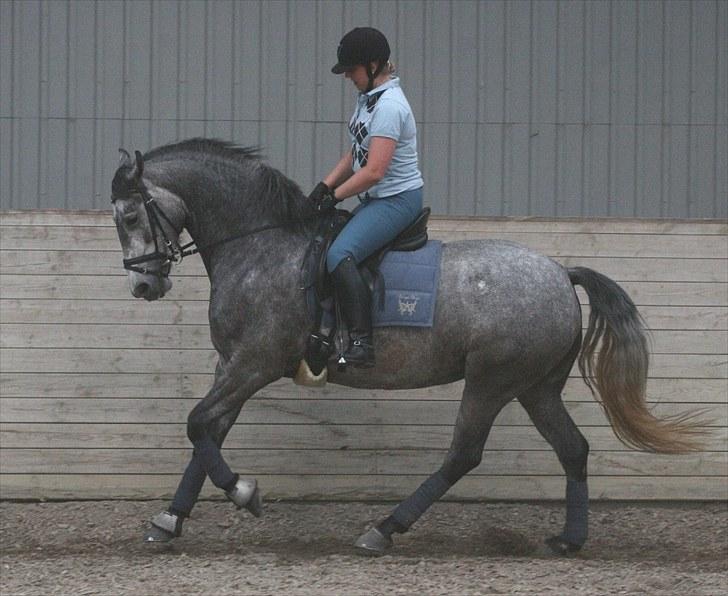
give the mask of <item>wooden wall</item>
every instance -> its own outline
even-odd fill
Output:
[[[191,451],[184,432],[187,413],[210,385],[215,356],[210,344],[206,319],[208,283],[199,259],[190,257],[174,273],[175,287],[167,298],[154,304],[132,299],[128,289],[115,230],[108,212],[0,212],[0,498],[143,498],[171,496]],[[726,499],[728,495],[728,224],[714,221],[469,219],[434,219],[430,235],[444,240],[496,236],[524,243],[568,265],[590,266],[621,283],[635,300],[655,336],[648,396],[658,414],[674,414],[693,407],[705,410],[713,425],[707,452],[685,456],[658,456],[630,451],[616,440],[601,410],[577,375],[569,381],[564,396],[569,409],[591,445],[590,492],[596,499]],[[265,388],[246,405],[225,446],[224,452],[234,470],[257,477],[267,498],[356,499],[402,498],[439,466],[449,442],[462,383],[413,391],[359,391],[333,386],[307,390],[284,380]],[[515,402],[498,417],[482,465],[452,489],[448,497],[463,499],[561,499],[565,485],[557,459]],[[207,484],[205,495],[215,494]]]

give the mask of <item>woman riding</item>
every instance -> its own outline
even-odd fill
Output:
[[[344,74],[358,89],[357,105],[348,126],[352,145],[332,170],[315,188],[309,196],[320,212],[334,209],[337,202],[358,194],[360,202],[351,218],[331,246],[327,258],[327,267],[333,278],[350,338],[344,357],[349,364],[364,368],[374,366],[375,360],[372,338],[372,313],[370,292],[357,267],[366,258],[391,241],[414,221],[422,210],[423,179],[418,167],[415,117],[389,61],[390,49],[386,36],[374,28],[360,27],[352,30],[342,38],[337,51],[338,62],[332,69],[333,74]]]

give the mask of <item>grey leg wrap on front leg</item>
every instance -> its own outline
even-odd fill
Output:
[[[426,479],[414,493],[396,507],[391,516],[399,525],[406,529],[416,522],[429,507],[446,493],[453,484],[447,481],[441,471],[439,471]]]
[[[567,479],[566,496],[566,522],[561,537],[569,543],[580,546],[584,544],[588,535],[588,513],[589,509],[587,481],[578,481]]]
[[[210,437],[206,436],[194,442],[194,459],[199,459],[206,473],[216,487],[228,490],[234,487],[237,477],[230,469],[222,457],[218,446]]]
[[[197,500],[205,480],[207,476],[199,458],[194,454],[184,473],[173,499],[170,510],[179,515],[187,517],[189,516]]]

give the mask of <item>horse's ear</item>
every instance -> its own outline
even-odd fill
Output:
[[[135,150],[135,154],[136,160],[135,168],[133,172],[133,176],[138,180],[142,178],[144,168],[144,164],[142,155],[140,151]]]
[[[132,163],[130,154],[123,148],[119,148],[119,167],[132,167]]]

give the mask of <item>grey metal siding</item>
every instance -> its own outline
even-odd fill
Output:
[[[417,117],[427,201],[437,213],[453,215],[506,215],[725,218],[728,214],[728,3],[720,0],[662,1],[342,1],[87,1],[0,1],[0,209],[105,208],[119,147],[143,149],[198,134],[262,146],[270,161],[307,189],[328,171],[346,147],[345,125],[355,97],[350,83],[329,74],[338,41],[346,30],[361,23],[377,26],[389,37],[403,85]]]

